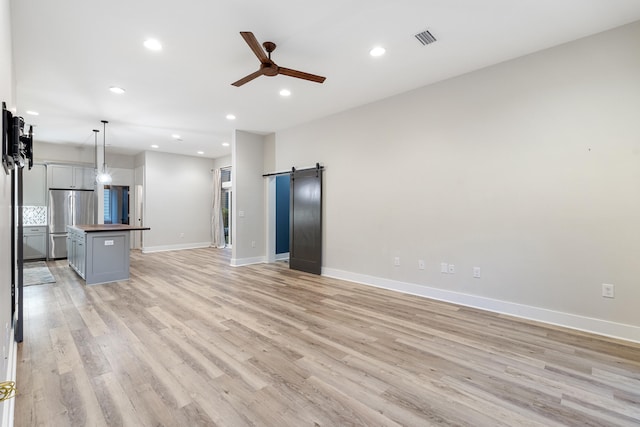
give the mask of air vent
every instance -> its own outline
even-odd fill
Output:
[[[424,31],[420,33],[416,34],[415,33],[415,38],[423,45],[427,45],[432,43],[436,41],[436,38],[427,30]]]

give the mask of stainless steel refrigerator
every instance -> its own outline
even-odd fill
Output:
[[[58,259],[67,257],[67,225],[81,225],[94,224],[94,220],[95,198],[93,190],[49,190],[48,223],[48,259]]]

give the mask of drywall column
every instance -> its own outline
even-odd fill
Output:
[[[232,181],[233,189],[232,212],[233,219],[232,224],[233,241],[231,265],[236,266],[265,262],[265,182],[262,176],[264,165],[264,147],[265,137],[245,131],[236,131],[232,144]]]

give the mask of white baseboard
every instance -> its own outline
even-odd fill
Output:
[[[597,334],[614,338],[640,343],[640,326],[624,324],[572,314],[536,307],[450,291],[409,283],[355,273],[329,268],[322,268],[322,275],[330,277],[428,298],[513,316]]]
[[[278,261],[279,261],[289,260],[290,256],[290,253],[288,252],[286,253],[276,254],[275,256],[275,260]]]
[[[8,360],[6,376],[4,376],[7,380],[16,381],[17,361],[17,344],[14,339],[15,333],[13,327],[10,331],[10,347],[8,353]],[[12,398],[0,403],[2,418],[0,426],[4,427],[9,427],[14,426],[15,402],[15,397]],[[20,384],[16,384],[16,388],[18,388]]]
[[[211,247],[211,242],[200,242],[198,243],[192,243],[173,245],[149,246],[141,248],[142,253],[148,253],[168,251],[183,250],[193,249],[206,248]]]
[[[232,258],[229,264],[233,267],[245,266],[248,265],[266,263],[266,259],[263,255],[262,257],[244,258]]]

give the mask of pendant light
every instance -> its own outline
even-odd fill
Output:
[[[97,138],[99,130],[95,129],[93,129],[94,135],[94,164],[95,174],[96,178],[99,172],[98,165],[98,157]]]
[[[111,175],[107,172],[106,165],[106,125],[108,121],[102,119],[103,127],[103,163],[102,172],[98,174],[96,179],[97,183],[105,185],[111,183],[112,179]]]

